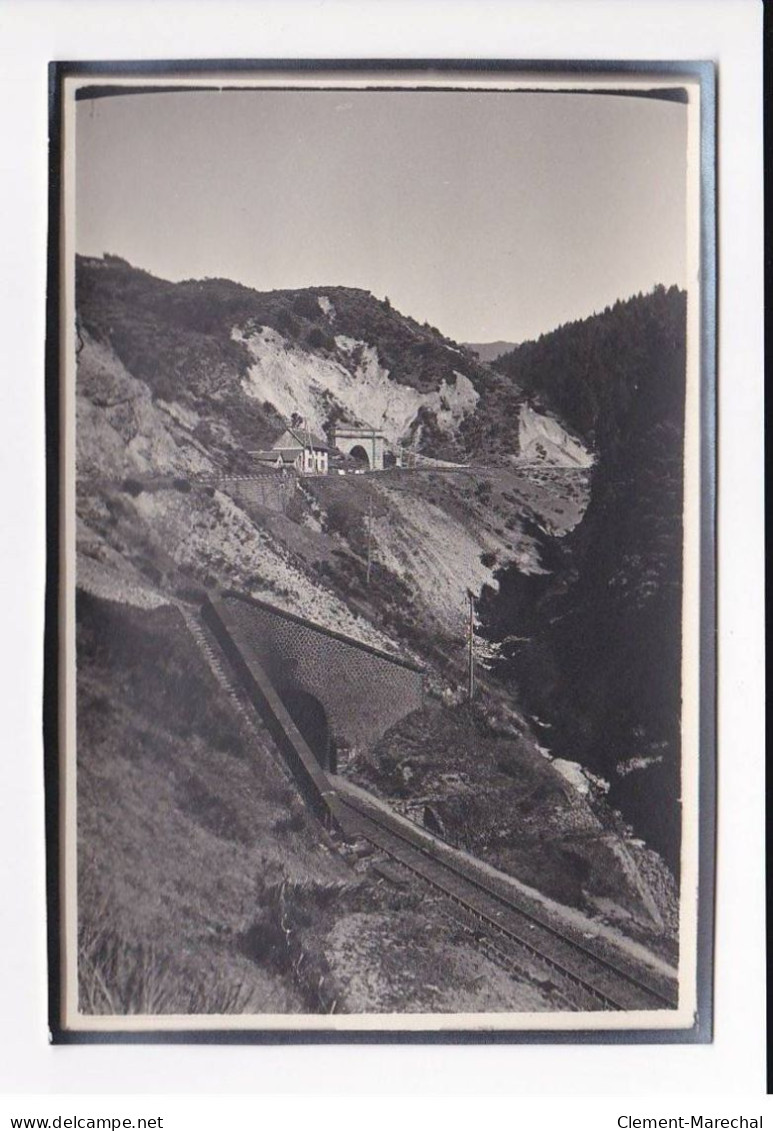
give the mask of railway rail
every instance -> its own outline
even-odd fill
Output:
[[[653,979],[635,975],[563,932],[448,857],[417,829],[416,833],[350,794],[345,796],[338,790],[335,803],[339,823],[348,834],[361,837],[436,890],[461,910],[467,923],[471,920],[479,925],[486,947],[512,966],[522,966],[524,951],[529,960],[550,971],[555,988],[570,1007],[579,1010],[651,1011],[677,1008],[677,997],[673,987],[655,984]]]
[[[675,1009],[678,1005],[675,978],[651,969],[625,970],[618,961],[601,952],[605,948],[601,942],[592,947],[569,928],[562,929],[525,899],[436,838],[385,810],[340,779],[325,774],[324,803],[330,820],[348,837],[363,839],[443,897],[456,922],[473,937],[477,946],[506,969],[540,975],[539,980],[572,1011],[645,1011]],[[233,701],[243,719],[255,727],[262,712],[243,689],[208,630],[191,610],[180,608],[187,625],[220,685]],[[291,770],[282,759],[282,769],[291,779]]]

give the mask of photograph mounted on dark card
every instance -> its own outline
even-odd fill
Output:
[[[52,1034],[59,1039],[574,1039],[710,1040],[714,737],[713,702],[713,71],[708,64],[207,64],[190,64],[52,64],[52,194],[49,315],[50,526],[47,757]]]

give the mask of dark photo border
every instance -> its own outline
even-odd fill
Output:
[[[456,60],[451,59],[351,60],[196,60],[60,61],[49,64],[48,286],[46,300],[46,507],[47,541],[43,707],[47,892],[48,1014],[51,1041],[55,1044],[628,1044],[709,1043],[713,1035],[714,923],[716,834],[716,638],[717,380],[716,121],[717,81],[713,62]],[[148,78],[147,87],[132,87],[133,91],[152,88],[154,76],[180,77],[179,89],[186,89],[186,75],[200,79],[212,72],[231,73],[319,75],[334,85],[336,75],[371,72],[381,78],[390,72],[437,78],[447,73],[494,76],[515,73],[542,79],[560,75],[608,79],[640,77],[673,78],[675,87],[655,96],[679,96],[680,79],[698,80],[701,94],[700,162],[701,314],[700,371],[700,696],[699,715],[697,1011],[694,1026],[684,1029],[568,1030],[286,1030],[167,1030],[88,1032],[65,1029],[62,1007],[64,940],[61,928],[63,897],[63,741],[61,556],[64,548],[64,510],[62,460],[63,353],[62,336],[63,135],[64,81],[69,78],[100,77]],[[100,91],[90,88],[90,96],[117,93],[113,85]]]

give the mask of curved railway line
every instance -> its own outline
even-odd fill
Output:
[[[453,860],[428,838],[356,798],[337,791],[331,807],[345,832],[359,836],[426,883],[461,910],[463,925],[477,925],[476,938],[497,962],[511,969],[523,967],[523,956],[549,971],[554,988],[570,1008],[583,1011],[593,1010],[640,1011],[675,1009],[678,1003],[675,988],[665,977],[629,973],[614,961],[569,936],[543,918]]]

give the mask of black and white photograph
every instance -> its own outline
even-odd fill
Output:
[[[711,899],[701,844],[713,838],[711,739],[700,712],[712,678],[700,642],[706,471],[714,457],[704,415],[713,380],[710,334],[705,69],[481,68],[220,68],[202,63],[193,69],[75,66],[61,76],[61,240],[57,286],[61,509],[58,789],[60,1019],[65,1032],[533,1033],[695,1030],[700,1014],[700,888]]]

